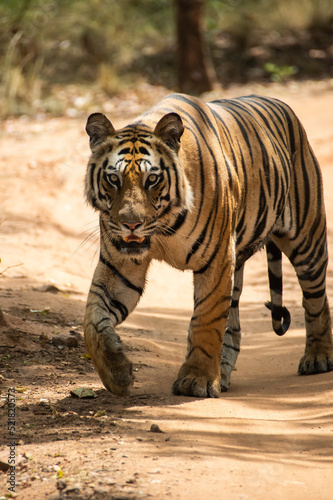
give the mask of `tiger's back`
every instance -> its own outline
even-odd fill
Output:
[[[191,97],[175,94],[165,99],[150,111],[144,114],[136,123],[144,122],[154,124],[167,112],[177,112],[182,118],[185,128],[182,138],[182,157],[186,175],[190,182],[193,194],[192,218],[199,224],[201,219],[213,226],[215,221],[210,220],[219,201],[217,195],[224,210],[236,211],[236,242],[238,266],[262,246],[273,229],[278,232],[292,231],[293,237],[300,232],[300,225],[312,225],[315,215],[307,206],[312,203],[320,207],[323,216],[324,210],[320,169],[309,144],[304,129],[293,111],[284,103],[276,99],[252,96],[206,103]],[[203,247],[207,254],[201,230],[194,247]],[[186,228],[184,235],[195,234],[196,228],[193,223]],[[206,230],[207,243],[211,244],[213,237]],[[191,257],[187,254],[186,261],[192,260],[195,253],[192,249]],[[309,180],[316,185],[314,189],[310,189]],[[303,218],[298,220],[301,213]]]

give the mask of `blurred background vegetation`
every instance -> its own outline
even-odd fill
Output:
[[[175,68],[176,50],[175,6],[172,0],[0,0],[0,113],[1,117],[42,112],[61,114],[70,104],[85,109],[95,94],[111,96],[146,83],[177,90],[177,80]],[[282,81],[290,79],[320,79],[333,77],[333,1],[327,0],[206,0],[204,25],[206,41],[209,47],[218,80],[224,88],[234,83]]]

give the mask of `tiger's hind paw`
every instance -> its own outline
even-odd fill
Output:
[[[230,363],[226,362],[225,363],[223,359],[220,368],[220,372],[221,378],[220,382],[221,392],[225,392],[229,389],[231,373],[233,368]]]
[[[319,353],[317,354],[307,353],[301,358],[298,369],[298,374],[303,375],[308,375],[312,374],[323,373],[333,371],[333,351],[327,353]]]

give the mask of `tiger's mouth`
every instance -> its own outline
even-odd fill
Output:
[[[141,244],[144,242],[145,238],[143,237],[139,237],[133,234],[130,235],[126,237],[123,237],[123,242],[124,240],[125,244],[129,244],[134,242],[135,243]]]
[[[135,254],[141,253],[144,251],[149,250],[150,246],[150,238],[146,236],[147,237],[139,237],[133,234],[130,235],[126,237],[122,237],[121,242],[121,249],[127,253],[131,253]]]

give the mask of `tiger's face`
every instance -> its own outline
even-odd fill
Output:
[[[189,191],[179,160],[180,138],[184,129],[180,117],[174,113],[164,116],[157,125],[154,132],[143,126],[132,126],[116,131],[104,115],[97,113],[89,117],[86,129],[89,135],[92,152],[86,175],[86,196],[91,205],[100,212],[101,228],[106,234],[108,239],[119,252],[133,257],[142,256],[149,251],[152,236],[162,234],[179,214],[188,209]]]

